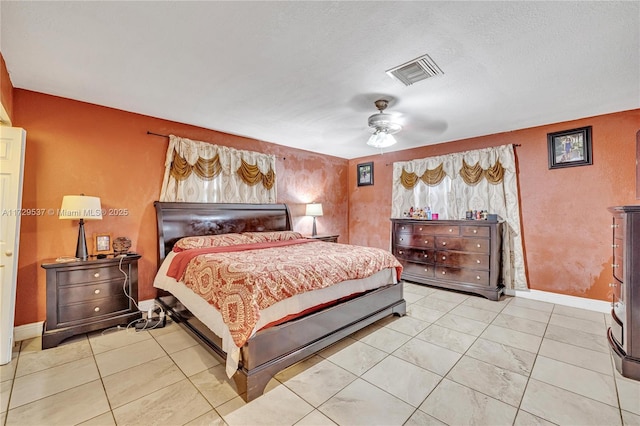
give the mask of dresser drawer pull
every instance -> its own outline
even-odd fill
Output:
[[[430,270],[427,268],[425,268],[424,271],[427,272]]]
[[[443,261],[446,260],[446,256],[442,256],[442,259]]]
[[[479,276],[477,276],[476,279],[479,280],[482,278]]]
[[[404,239],[403,238],[399,238],[399,241],[404,241]]]
[[[100,294],[101,290],[100,289],[96,289],[95,291],[94,289],[94,294]]]
[[[612,268],[619,268],[619,264],[612,264],[612,266],[611,264]]]
[[[424,254],[423,258],[424,256],[424,258],[428,258],[428,254]]]
[[[401,250],[398,251],[399,254],[403,254],[403,251]]]
[[[99,312],[100,311],[100,307],[95,307],[94,310],[95,312]]]
[[[442,271],[442,275],[446,275],[446,271]]]
[[[449,232],[451,233],[454,231],[451,229],[449,229]]]
[[[405,228],[403,225],[400,229],[404,230]]]
[[[442,246],[446,246],[446,242],[442,242]]]
[[[615,229],[619,228],[619,224],[613,224],[612,223],[611,228]]]
[[[615,248],[613,249],[618,248],[621,247],[617,244],[612,244],[612,248]]]
[[[477,248],[480,248],[481,246],[481,244],[477,244]]]
[[[614,283],[609,283],[609,287],[616,287],[616,284]]]
[[[425,239],[424,244],[428,244],[428,240],[426,240]]]
[[[474,228],[473,233],[476,234],[477,232],[476,228],[475,230]]]
[[[419,231],[422,231],[424,229],[421,227],[420,226]]]
[[[98,272],[94,273],[94,277],[97,278],[101,277],[100,276],[100,274],[101,273]]]
[[[476,259],[476,263],[479,264],[482,262],[478,259],[477,261]]]

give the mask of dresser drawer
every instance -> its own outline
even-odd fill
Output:
[[[434,250],[426,250],[413,248],[403,247],[396,247],[393,254],[400,259],[424,263],[434,263]]]
[[[436,266],[435,277],[445,279],[484,286],[489,286],[489,271],[481,271],[465,269],[454,268],[442,266]]]
[[[434,273],[435,269],[432,264],[419,264],[407,262],[401,262],[403,265],[403,274],[418,276],[426,278],[430,278],[434,277]]]
[[[112,266],[104,266],[92,268],[61,271],[58,272],[57,282],[59,286],[87,283],[108,280],[116,278],[120,278],[124,280],[124,275],[120,271],[117,265]],[[126,271],[125,264],[122,269]]]
[[[490,252],[490,242],[488,239],[476,238],[451,237],[437,236],[435,243],[437,249],[455,250],[489,254]]]
[[[465,236],[490,237],[490,228],[486,226],[461,226],[461,234]]]
[[[460,226],[456,225],[434,225],[430,227],[432,233],[436,235],[443,235],[456,236],[460,235]]]
[[[120,311],[125,311],[129,309],[129,299],[123,294],[115,297],[98,299],[88,302],[60,306],[59,313],[59,322],[64,323],[88,319],[99,317]]]
[[[430,235],[420,234],[414,234],[400,233],[395,235],[395,241],[396,245],[417,247],[432,248],[434,247],[434,236]]]
[[[446,266],[488,270],[490,266],[490,262],[489,261],[490,257],[488,254],[474,253],[466,253],[443,251],[438,251],[435,260],[437,264],[441,264]]]
[[[58,290],[58,303],[60,306],[73,303],[84,302],[123,294],[123,288],[124,276],[122,280],[114,280],[106,282],[101,282],[93,284],[89,284],[73,286],[61,286]]]

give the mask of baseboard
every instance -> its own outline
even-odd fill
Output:
[[[537,290],[520,290],[506,289],[505,292],[506,295],[518,297],[551,303],[594,311],[604,313],[609,313],[611,310],[611,303],[606,301],[590,299],[567,295]]]
[[[43,332],[44,321],[40,322],[32,323],[14,327],[14,342],[21,341],[41,336]]]
[[[25,340],[41,336],[43,332],[44,321],[40,322],[32,323],[14,327],[14,342],[22,341]],[[141,312],[146,312],[154,306],[155,300],[153,299],[149,299],[147,300],[141,301],[137,304]]]

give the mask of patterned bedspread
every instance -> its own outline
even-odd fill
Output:
[[[309,240],[295,240],[283,242],[239,245],[234,248],[220,247],[183,251],[177,254],[166,274],[180,281],[206,300],[220,312],[236,345],[241,348],[251,335],[260,317],[260,310],[299,293],[321,289],[343,281],[365,278],[385,268],[395,268],[399,281],[403,266],[390,253],[381,249]]]

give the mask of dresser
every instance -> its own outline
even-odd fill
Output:
[[[79,334],[120,325],[125,325],[136,319],[141,318],[141,313],[136,307],[138,295],[138,261],[141,256],[136,254],[120,258],[113,257],[93,260],[68,262],[45,261],[41,266],[46,270],[46,320],[43,331],[42,344],[43,349],[54,347],[66,338]],[[132,299],[127,298],[125,290]],[[125,284],[125,275],[120,269],[127,275]]]
[[[640,380],[640,205],[613,207],[608,209],[612,214],[612,280],[610,284],[612,301],[611,317],[611,326],[607,332],[607,337],[617,370],[625,377]]]
[[[474,221],[468,220],[438,220],[392,219],[392,253],[403,265],[402,280],[479,294],[493,300],[498,300],[504,290],[501,273],[502,223],[483,220]]]

